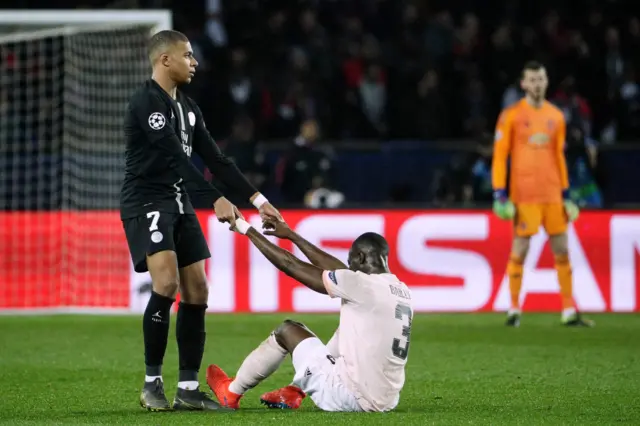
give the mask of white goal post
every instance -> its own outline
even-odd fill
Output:
[[[148,26],[152,34],[159,31],[172,28],[172,13],[167,10],[152,10],[148,11],[136,10],[114,10],[94,11],[72,10],[0,10],[0,27],[22,28],[9,34],[0,34],[0,43],[12,42],[23,40],[42,38],[49,36],[66,35],[90,31],[96,31],[102,28]]]
[[[151,74],[145,48],[151,34],[172,27],[172,13],[166,10],[107,10],[95,11],[73,10],[0,10],[0,258],[0,313],[17,312],[130,312],[129,260],[118,212],[119,192],[123,177],[125,143],[122,125],[127,102],[132,94]]]

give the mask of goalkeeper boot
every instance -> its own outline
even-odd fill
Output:
[[[562,320],[562,325],[569,327],[595,327],[595,321],[584,318],[578,312],[574,312],[573,314],[566,316],[563,315]]]
[[[157,378],[152,382],[145,382],[145,384],[140,395],[140,403],[141,407],[149,411],[157,412],[160,411],[170,411],[171,407],[165,395],[162,379]]]
[[[173,410],[192,411],[233,411],[233,410],[223,407],[212,399],[209,395],[204,392],[200,391],[199,387],[194,390],[190,390],[178,388],[173,403]]]
[[[240,400],[243,395],[234,393],[229,390],[229,385],[232,383],[233,379],[227,376],[227,375],[221,368],[216,365],[210,365],[207,370],[207,383],[222,406],[234,409],[238,409]]]
[[[519,327],[520,325],[520,321],[521,315],[520,311],[512,310],[511,309],[508,313],[507,319],[505,323],[506,326],[513,327]]]
[[[280,389],[263,394],[260,399],[261,403],[269,408],[276,409],[298,409],[306,395],[300,388],[291,385]]]

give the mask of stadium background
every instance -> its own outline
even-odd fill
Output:
[[[631,1],[449,2],[375,1],[161,1],[56,2],[56,7],[104,10],[111,8],[167,8],[173,11],[174,28],[188,34],[201,64],[195,82],[186,89],[202,107],[208,127],[227,152],[302,234],[344,259],[349,242],[362,231],[375,230],[387,236],[393,248],[392,269],[413,288],[418,311],[489,311],[507,309],[504,274],[510,239],[509,226],[491,216],[489,171],[493,125],[500,109],[518,97],[518,73],[525,60],[536,57],[548,66],[551,82],[548,97],[565,111],[569,125],[567,150],[574,198],[586,209],[570,233],[578,308],[587,311],[638,311],[638,279],[637,264],[640,241],[640,173],[640,93],[637,78],[640,25]],[[63,43],[58,37],[1,43],[0,90],[0,245],[0,308],[6,310],[141,311],[149,290],[148,275],[133,274],[117,211],[123,148],[119,127],[123,99],[148,71],[143,49],[144,30],[129,29]],[[209,310],[252,312],[337,310],[338,305],[317,297],[276,271],[241,239],[216,222],[195,197],[214,254],[207,267],[212,286]],[[535,238],[527,266],[525,310],[554,310],[560,307],[551,257],[543,234]],[[25,1],[13,8],[52,8],[51,2]]]

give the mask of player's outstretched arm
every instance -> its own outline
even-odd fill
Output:
[[[316,292],[323,294],[328,294],[322,278],[323,270],[311,264],[302,261],[291,253],[283,249],[272,243],[244,220],[238,219],[236,222],[236,226],[233,230],[247,236],[256,248],[275,266],[280,270]]]
[[[324,270],[347,269],[346,265],[338,259],[309,242],[290,228],[285,222],[273,220],[265,220],[263,224],[265,229],[264,235],[271,235],[283,239],[287,239],[293,242],[303,253],[310,261],[314,265]]]

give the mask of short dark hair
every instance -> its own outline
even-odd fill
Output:
[[[389,250],[389,246],[385,238],[379,234],[372,232],[368,232],[359,236],[353,243],[353,247],[360,251],[364,253],[374,253],[385,256],[388,256]]]
[[[149,58],[152,62],[159,52],[174,44],[178,42],[188,42],[188,38],[182,33],[178,31],[172,30],[163,30],[153,35],[149,41],[147,50]]]
[[[521,78],[524,78],[524,75],[526,71],[536,71],[540,70],[544,68],[544,65],[540,62],[535,60],[531,60],[531,61],[526,62],[524,66],[522,71]]]

